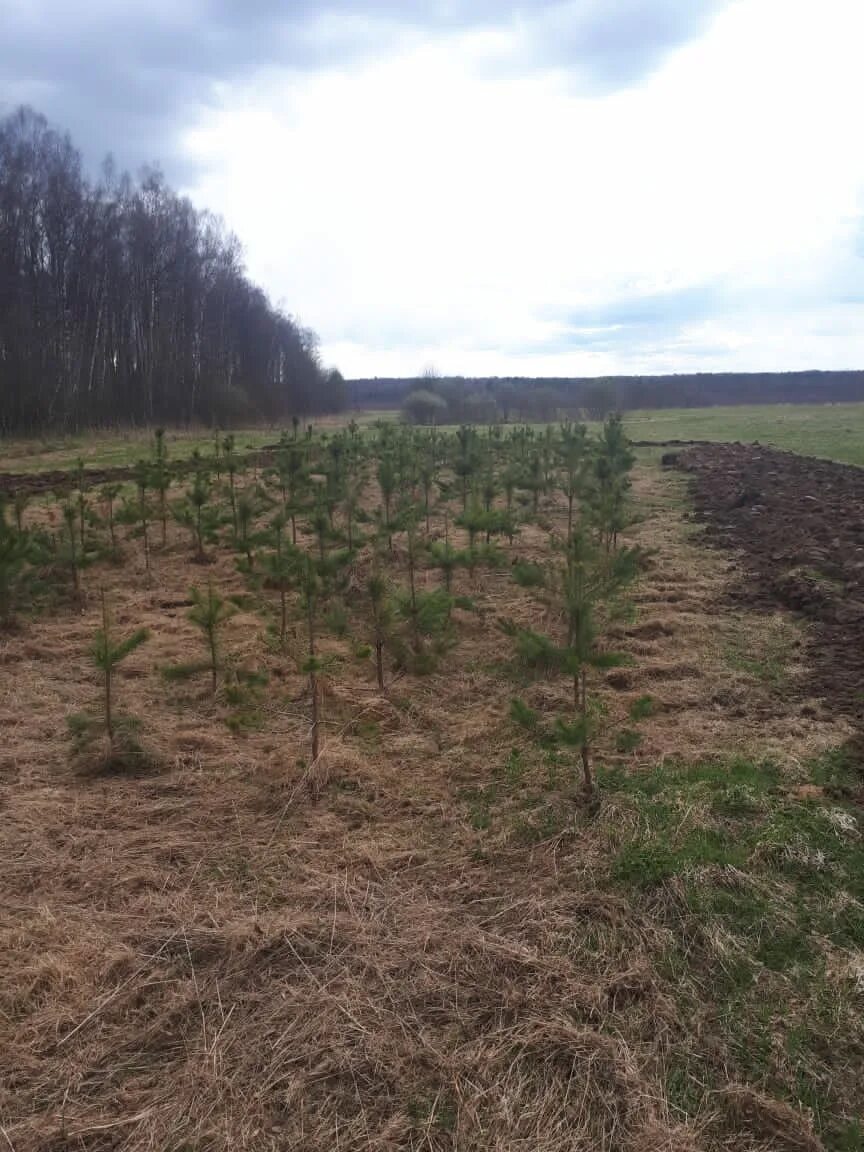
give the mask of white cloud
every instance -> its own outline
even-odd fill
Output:
[[[703,38],[680,49],[640,86],[593,99],[579,94],[570,71],[513,69],[531,29],[513,22],[495,29],[404,41],[398,54],[343,70],[267,71],[242,87],[224,87],[217,112],[208,112],[184,140],[188,156],[202,166],[193,197],[223,213],[246,244],[251,273],[320,332],[325,356],[351,375],[413,373],[431,361],[444,372],[545,374],[742,367],[856,366],[864,351],[860,310],[831,300],[851,287],[864,297],[864,260],[851,256],[864,207],[864,153],[858,142],[864,79],[858,54],[864,38],[864,9],[858,0],[740,0],[718,16]],[[647,330],[607,347],[562,348],[569,313],[659,291],[668,294],[673,335]],[[710,282],[718,286],[717,315],[675,318],[676,292]]]

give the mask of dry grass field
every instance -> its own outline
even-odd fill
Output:
[[[736,556],[706,548],[690,515],[685,478],[645,458],[636,467],[626,539],[649,554],[610,638],[631,662],[594,676],[601,712],[595,752],[597,802],[586,806],[574,786],[575,755],[538,739],[509,718],[514,695],[543,716],[569,706],[567,681],[523,672],[499,623],[556,628],[542,597],[511,579],[510,561],[549,559],[549,528],[567,520],[562,497],[546,497],[543,528],[527,524],[508,553],[506,569],[456,573],[455,641],[428,676],[399,671],[379,693],[358,607],[346,593],[347,622],[323,636],[323,752],[311,765],[302,617],[293,600],[287,644],[273,637],[278,595],[249,587],[228,548],[213,548],[206,567],[193,562],[187,531],[171,523],[165,548],[155,537],[148,583],[140,541],[124,540],[125,563],[101,562],[83,572],[83,604],[60,603],[0,636],[0,1143],[17,1152],[274,1149],[542,1152],[840,1151],[864,1148],[861,1011],[864,1000],[864,863],[849,722],[807,693],[807,627],[791,616],[731,606],[726,593],[741,574]],[[116,708],[136,718],[147,759],[136,773],[100,772],[96,753],[74,754],[67,719],[99,707],[100,682],[90,657],[103,588],[121,635],[143,625],[152,635],[116,672]],[[235,604],[221,639],[225,674],[214,697],[207,674],[167,681],[163,669],[205,656],[201,635],[188,619],[189,587],[210,580]],[[58,509],[36,501],[26,515],[44,524]],[[437,586],[441,575],[421,565],[420,588]],[[370,561],[367,547],[354,560],[358,586]],[[404,540],[396,536],[394,565],[404,562]]]

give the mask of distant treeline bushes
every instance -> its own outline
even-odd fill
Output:
[[[570,416],[603,419],[611,412],[641,409],[706,407],[717,405],[864,401],[864,371],[806,371],[782,373],[712,373],[661,376],[586,378],[481,378],[441,377],[356,379],[347,384],[351,406],[362,408],[403,408],[404,417],[417,423],[443,423],[486,422],[496,419],[544,422]]]
[[[87,179],[74,144],[33,111],[23,107],[0,121],[0,432],[122,423],[203,422],[224,425],[339,409],[345,401],[341,375],[321,370],[315,334],[272,305],[263,291],[246,277],[239,243],[216,218],[170,190],[158,170],[145,170],[137,182],[105,165],[98,184]]]

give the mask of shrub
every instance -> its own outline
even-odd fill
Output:
[[[402,405],[402,415],[405,420],[414,424],[429,425],[438,424],[446,422],[447,408],[446,401],[439,395],[427,389],[416,389],[407,396]]]

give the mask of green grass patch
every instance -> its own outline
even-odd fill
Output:
[[[864,1051],[860,1038],[860,998],[854,964],[847,972],[842,965],[864,950],[864,846],[859,807],[842,799],[857,777],[857,761],[850,749],[838,749],[786,774],[774,762],[734,759],[692,764],[667,762],[642,772],[607,769],[597,772],[601,787],[615,814],[606,834],[610,837],[609,881],[650,918],[658,918],[668,933],[666,949],[655,957],[655,970],[677,1002],[683,1019],[700,1016],[700,1041],[676,1044],[666,1061],[664,1081],[671,1107],[686,1118],[703,1115],[711,1097],[732,1079],[808,1112],[827,1150],[860,1149],[863,1093],[858,1072]],[[799,791],[802,777],[827,789],[825,793]]]
[[[644,694],[632,702],[628,711],[629,717],[631,721],[636,722],[651,717],[655,712],[655,702],[653,698],[650,694]]]
[[[748,405],[691,409],[671,409],[625,413],[625,430],[635,440],[699,439],[716,442],[757,442],[805,455],[822,457],[864,466],[864,403],[843,403],[819,405]]]

